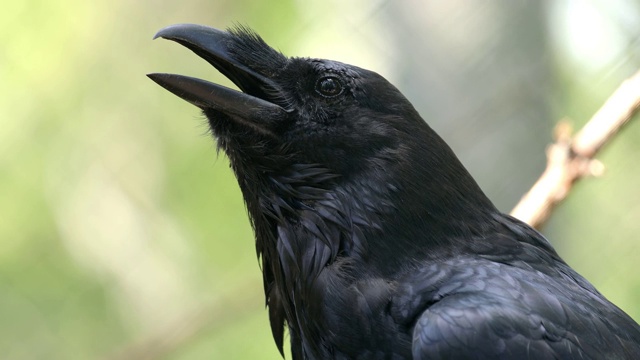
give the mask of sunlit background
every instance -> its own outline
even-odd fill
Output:
[[[174,72],[231,84],[205,62],[174,42],[150,39],[157,30],[173,23],[192,22],[223,28],[239,23],[254,27],[271,45],[290,55],[330,58],[377,71],[399,87],[432,126],[446,139],[499,208],[508,212],[545,168],[545,148],[557,120],[568,117],[577,129],[585,123],[622,80],[640,68],[640,2],[620,0],[491,1],[230,1],[25,0],[4,3],[0,12],[0,358],[5,359],[279,359],[264,308],[260,271],[241,195],[224,155],[218,156],[199,110],[146,79],[146,72]],[[565,260],[636,320],[640,320],[640,123],[633,123],[599,156],[608,169],[602,178],[581,182],[543,230]]]

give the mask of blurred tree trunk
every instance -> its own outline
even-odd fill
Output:
[[[501,210],[508,211],[532,185],[545,166],[544,148],[550,139],[549,134],[555,120],[550,118],[551,59],[548,55],[543,2],[465,1],[432,2],[406,1],[386,7],[389,24],[397,45],[395,52],[398,75],[397,84],[418,109],[425,119],[454,149],[460,158],[487,194]]]

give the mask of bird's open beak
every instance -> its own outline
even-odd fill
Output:
[[[239,122],[265,133],[272,133],[271,129],[286,116],[287,111],[278,105],[268,101],[267,92],[271,89],[277,89],[277,85],[267,78],[234,59],[227,46],[230,36],[227,32],[199,25],[189,24],[179,24],[163,28],[155,35],[154,39],[160,37],[177,42],[188,48],[207,61],[237,85],[244,93],[200,79],[174,74],[154,73],[146,75],[151,79],[169,91],[203,110],[212,109],[222,112]]]

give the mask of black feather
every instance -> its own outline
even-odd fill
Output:
[[[303,58],[288,58],[268,46],[258,35],[243,26],[224,32],[192,25],[184,25],[160,31],[159,36],[175,40],[195,51],[232,80],[247,96],[210,85],[210,96],[197,91],[204,86],[196,80],[159,75],[151,77],[170,90],[202,107],[220,147],[228,154],[241,189],[255,233],[257,251],[262,263],[265,295],[274,339],[282,354],[285,327],[289,330],[293,359],[588,359],[640,359],[640,327],[564,262],[544,237],[528,226],[496,210],[444,141],[430,128],[396,88],[375,72],[333,61]]]

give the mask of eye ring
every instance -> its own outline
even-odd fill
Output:
[[[316,83],[315,89],[317,93],[325,97],[329,98],[338,96],[342,94],[344,90],[344,88],[339,78],[335,76],[324,76],[319,79]]]

